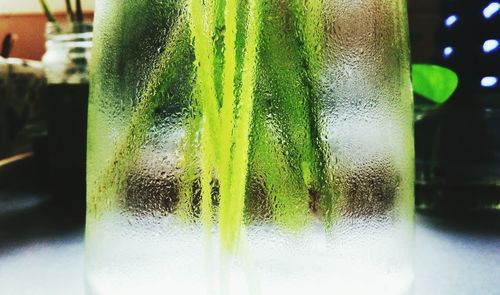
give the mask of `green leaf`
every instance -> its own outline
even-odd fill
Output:
[[[447,101],[455,91],[459,82],[457,74],[451,70],[440,66],[427,64],[414,64],[412,67],[413,88],[414,92],[438,104],[441,104]]]

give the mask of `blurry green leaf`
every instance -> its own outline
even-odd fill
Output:
[[[440,66],[427,64],[414,64],[412,67],[412,79],[414,92],[436,103],[441,104],[447,101],[455,91],[458,85],[458,76],[454,71]]]

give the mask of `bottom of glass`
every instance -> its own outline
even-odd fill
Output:
[[[367,294],[402,295],[411,294],[413,280],[412,257],[412,225],[401,222],[392,224],[379,220],[346,220],[338,223],[327,233],[322,223],[313,224],[299,232],[284,231],[272,225],[261,225],[247,226],[236,253],[231,255],[220,250],[216,229],[209,233],[204,232],[201,225],[181,223],[173,217],[150,218],[138,217],[108,217],[95,221],[88,221],[86,239],[87,265],[86,275],[87,295],[130,294],[308,294],[312,291],[324,294],[339,294],[346,295]]]

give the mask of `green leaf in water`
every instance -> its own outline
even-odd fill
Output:
[[[440,66],[427,64],[414,64],[412,67],[413,84],[414,92],[436,103],[441,104],[447,101],[455,91],[458,85],[458,76],[454,71]]]

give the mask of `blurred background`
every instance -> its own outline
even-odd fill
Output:
[[[50,11],[44,10],[39,0],[0,0],[0,206],[0,294],[83,294],[83,233],[85,202],[85,138],[88,95],[88,64],[92,42],[94,0],[82,0],[69,14],[63,0],[47,0],[46,4]],[[437,65],[447,70],[447,75],[438,75],[427,68],[420,72],[414,72],[414,77],[431,88],[430,92],[436,94],[441,89],[454,89],[458,77],[458,86],[451,96],[439,97],[416,91],[415,102],[417,241],[417,294],[498,294],[500,263],[500,1],[478,0],[408,0],[412,56],[414,65]],[[47,20],[58,20],[56,26]]]

